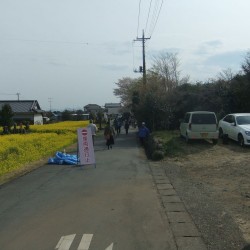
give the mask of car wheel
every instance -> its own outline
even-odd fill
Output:
[[[217,139],[212,139],[213,145],[215,145],[219,142],[218,141]]]
[[[240,133],[238,136],[238,142],[241,147],[244,147],[245,143],[244,145],[244,139],[242,135]]]
[[[222,128],[219,128],[219,138],[221,138],[222,140],[223,136],[223,132]]]

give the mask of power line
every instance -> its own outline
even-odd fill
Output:
[[[133,68],[134,72],[136,72],[135,67],[135,57],[134,44],[135,41],[132,41],[132,46],[133,60]]]
[[[146,35],[146,32],[150,38],[151,37],[154,31],[158,21],[159,17],[163,4],[163,0],[154,0],[156,1],[150,0],[150,3],[148,9],[146,21],[144,30]],[[142,14],[142,2],[143,1],[139,0],[139,5],[137,29],[137,38],[140,26],[140,21],[142,22],[141,18]],[[149,29],[148,29],[149,23],[150,21],[150,25]],[[148,30],[148,33],[147,31]]]
[[[137,28],[137,38],[133,41],[141,41],[142,43],[142,52],[143,66],[141,66],[139,67],[139,71],[135,70],[133,71],[136,72],[143,73],[143,84],[146,85],[146,80],[147,82],[146,75],[146,71],[145,48],[145,44],[146,40],[150,39],[152,35],[156,25],[162,8],[163,2],[163,0],[161,1],[161,5],[160,2],[160,0],[156,0],[154,9],[153,11],[151,25],[152,29],[151,34],[149,37],[145,37],[144,32],[144,30],[143,30],[141,39],[138,37],[138,33],[140,17],[141,5],[141,0],[139,2],[138,25]],[[148,13],[147,17],[146,26],[147,29],[147,26],[151,10],[152,2],[152,0],[150,2],[150,4]],[[134,50],[133,51],[133,65],[134,63]],[[159,6],[160,4],[160,8]],[[132,48],[134,49],[134,47]]]
[[[139,25],[140,17],[140,12],[141,0],[139,2],[139,6],[138,19],[137,32],[137,38],[138,36]]]
[[[147,27],[147,26],[150,14],[151,10],[151,8],[152,0],[150,2],[150,4],[148,14],[146,24],[145,31],[146,33]]]
[[[17,95],[15,94],[3,93],[0,93],[0,95]]]
[[[155,28],[158,21],[159,16],[162,8],[163,2],[163,0],[161,2],[161,4],[157,15],[157,8],[159,4],[157,5],[157,4],[155,5],[154,14],[154,18],[156,17],[154,24],[153,25],[153,20],[151,24],[152,29],[151,33],[149,37],[151,37],[153,33]],[[157,2],[159,3],[159,1]]]
[[[159,0],[156,0],[155,3],[153,12],[151,20],[151,27],[150,27],[152,31],[152,28],[154,25],[156,19],[159,2]]]
[[[133,58],[133,71],[136,73],[142,73],[142,66],[137,67],[136,65],[135,67],[135,62],[137,58],[138,60],[138,53],[136,52],[137,50],[135,52],[135,48],[140,48],[141,50],[142,46],[140,45],[135,45],[136,40],[137,41],[136,39],[132,41],[132,52],[133,56],[132,54]]]
[[[86,42],[79,42],[63,41],[59,41],[47,40],[43,40],[27,39],[18,39],[20,38],[14,39],[7,39],[1,38],[0,40],[5,41],[14,41],[29,42],[45,43],[55,43],[70,44],[81,44],[88,45],[88,43]]]
[[[18,93],[14,94],[4,93],[0,93],[0,95],[17,95],[17,96],[19,102],[19,96],[22,94]]]
[[[133,41],[142,41],[142,48],[143,48],[142,52],[143,62],[143,66],[140,66],[140,71],[138,72],[143,73],[143,84],[146,85],[146,67],[145,52],[145,44],[146,40],[150,39],[151,38],[146,38],[144,35],[144,31],[143,29],[142,36],[141,38],[137,37],[138,38]]]

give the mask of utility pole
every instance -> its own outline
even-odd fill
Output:
[[[138,38],[133,41],[142,41],[142,51],[143,65],[144,66],[140,67],[140,72],[144,73],[143,74],[143,84],[146,85],[146,67],[145,52],[145,44],[146,40],[151,39],[149,38],[145,38],[144,33],[144,29],[142,33],[142,38]]]
[[[51,107],[52,99],[51,97],[48,98],[50,105],[50,113],[52,111]]]
[[[18,98],[18,102],[19,100],[20,93],[16,93],[16,94]]]

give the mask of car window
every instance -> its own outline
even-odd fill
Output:
[[[240,116],[236,118],[237,122],[237,124],[242,125],[250,124],[250,116]]]
[[[190,113],[187,113],[184,118],[184,122],[187,123],[189,122],[190,117]]]
[[[225,122],[232,123],[233,122],[232,115],[229,115],[225,117],[224,120]]]
[[[193,114],[192,117],[192,123],[195,124],[216,124],[216,118],[214,114]]]

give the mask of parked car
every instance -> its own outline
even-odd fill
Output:
[[[226,136],[229,138],[238,142],[240,146],[249,145],[250,145],[250,113],[236,113],[232,114],[229,114],[219,121],[219,137],[222,138]]]
[[[183,120],[181,120],[180,127],[180,132],[181,136],[183,136],[188,143],[189,140],[200,139],[211,139],[215,145],[218,141],[219,134],[216,114],[214,112],[206,111],[195,111],[193,112],[187,112]]]

